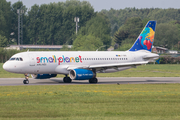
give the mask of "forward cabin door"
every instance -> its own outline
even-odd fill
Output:
[[[29,66],[35,66],[35,63],[36,61],[33,53],[28,53],[29,58],[30,62],[29,61]]]
[[[36,54],[32,53],[28,53],[29,59],[29,66],[30,66],[28,70],[32,73],[30,74],[38,74],[40,71],[40,66],[37,66],[36,64],[37,60],[36,62],[36,56],[35,58]]]

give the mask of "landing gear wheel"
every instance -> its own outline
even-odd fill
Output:
[[[24,80],[23,83],[25,84],[29,84],[29,80]]]
[[[72,81],[73,80],[69,78],[71,77],[64,77],[63,80],[64,83],[71,83]]]
[[[30,74],[24,74],[25,76],[25,80],[22,82],[25,84],[29,84],[29,79],[28,81],[29,75]]]
[[[89,78],[89,83],[98,83],[98,79],[96,78],[91,78],[90,80]]]

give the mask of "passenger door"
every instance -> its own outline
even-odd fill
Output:
[[[30,60],[29,65],[30,66],[35,66],[35,58],[33,53],[29,53],[28,55]]]

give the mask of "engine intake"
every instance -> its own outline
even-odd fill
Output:
[[[85,69],[73,69],[75,70],[71,70],[69,73],[70,78],[73,80],[87,80],[93,78],[97,77],[96,76],[96,72],[95,74],[93,71]]]
[[[48,79],[54,77],[58,76],[56,75],[58,74],[31,74],[32,78],[37,79]]]

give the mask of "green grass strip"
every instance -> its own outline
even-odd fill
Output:
[[[74,120],[100,120],[98,119],[107,120],[166,120],[180,120],[180,84],[145,84],[139,85],[125,84],[123,85],[69,85],[65,86],[61,85],[53,86],[0,86],[0,119],[11,119],[9,120],[30,119],[37,120],[41,119]]]

